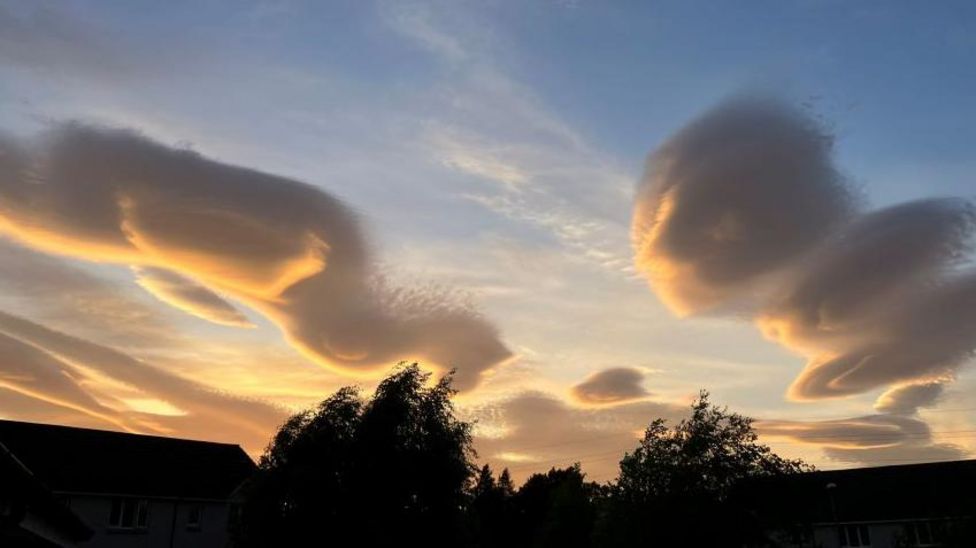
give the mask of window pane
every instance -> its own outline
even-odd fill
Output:
[[[122,501],[118,498],[112,499],[109,522],[109,525],[115,527],[119,526],[120,522],[121,515],[122,509]]]
[[[837,531],[838,535],[838,544],[841,546],[848,546],[846,538],[845,529],[844,527],[838,527]]]
[[[847,526],[847,531],[848,545],[853,547],[857,547],[861,546],[858,535],[857,526]]]
[[[199,505],[191,505],[188,509],[188,513],[187,522],[188,526],[193,527],[199,526],[201,518],[201,509]]]
[[[134,499],[124,499],[122,506],[122,514],[120,523],[120,527],[129,528],[133,526],[135,515],[135,503]]]
[[[910,545],[918,544],[917,534],[913,523],[906,523],[904,527],[906,539]]]
[[[137,507],[137,516],[136,523],[138,527],[143,528],[147,527],[148,521],[148,501],[143,499],[144,500],[139,500]]]
[[[927,522],[920,522],[916,524],[916,529],[918,534],[918,538],[919,544],[931,544],[931,537],[929,529]]]
[[[870,546],[871,543],[869,529],[867,526],[859,526],[859,530],[860,540],[862,546]]]

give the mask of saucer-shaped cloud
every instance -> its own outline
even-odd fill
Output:
[[[881,338],[874,326],[887,322],[892,309],[944,276],[945,270],[956,263],[968,248],[976,217],[972,205],[960,200],[939,199],[908,202],[865,215],[825,240],[810,257],[803,261],[783,285],[782,295],[767,306],[757,322],[767,336],[793,348],[850,348],[853,339]]]
[[[595,404],[606,404],[630,401],[646,397],[650,395],[642,385],[644,374],[640,369],[621,367],[605,369],[594,374],[572,388],[572,393],[575,398],[582,403]]]
[[[0,231],[25,244],[49,252],[94,261],[128,264],[144,270],[143,282],[157,297],[182,309],[225,323],[243,324],[246,320],[218,295],[246,304],[279,326],[289,341],[312,360],[329,367],[353,373],[384,367],[400,359],[417,359],[442,367],[457,367],[459,388],[474,387],[481,373],[511,356],[490,322],[462,307],[441,305],[421,310],[390,305],[392,295],[376,289],[370,253],[356,215],[341,202],[312,185],[210,160],[192,151],[169,148],[127,131],[68,124],[57,127],[33,142],[0,137]],[[437,303],[438,295],[426,295],[426,303]]]
[[[828,349],[824,354],[814,357],[790,388],[790,394],[797,399],[811,399],[855,394],[890,384],[950,377],[957,368],[971,358],[976,345],[976,274],[955,276],[890,300],[872,322],[864,325],[862,331],[852,331],[847,346]]]
[[[763,436],[773,438],[784,438],[800,444],[822,447],[827,457],[834,460],[871,465],[885,465],[936,460],[960,459],[966,455],[966,450],[954,444],[936,442],[928,425],[918,418],[891,414],[879,414],[847,419],[809,422],[797,421],[763,421],[756,424],[757,429]]]
[[[776,102],[757,99],[738,99],[723,104],[690,123],[654,153],[636,200],[633,227],[637,263],[663,300],[680,314],[710,311],[750,312],[764,335],[810,358],[806,367],[787,392],[793,399],[814,399],[852,395],[892,384],[909,384],[947,378],[976,351],[976,274],[963,272],[976,230],[976,208],[966,200],[947,198],[914,201],[863,214],[830,159],[831,139],[809,118]]]
[[[934,406],[942,395],[945,387],[942,381],[935,381],[922,383],[897,386],[883,393],[877,400],[874,405],[875,410],[881,413],[901,415],[914,415],[919,408]]]
[[[151,267],[135,268],[138,284],[162,301],[188,313],[218,324],[240,327],[253,327],[252,323],[232,305],[210,290],[182,276],[166,270]]]
[[[488,404],[471,412],[478,425],[475,430],[475,444],[479,457],[489,462],[497,469],[508,467],[517,481],[523,479],[530,473],[581,462],[589,478],[599,481],[608,480],[616,476],[619,470],[618,463],[625,452],[632,451],[649,423],[656,418],[663,418],[671,422],[687,417],[687,407],[645,399],[612,406],[574,406],[551,394],[535,391],[525,391]],[[495,435],[486,435],[478,430],[494,430]]]
[[[636,198],[632,229],[637,264],[664,302],[681,315],[711,309],[754,289],[757,280],[778,270],[816,244],[834,226],[850,212],[850,194],[830,160],[831,140],[818,125],[781,103],[755,98],[741,98],[720,105],[684,128],[659,148],[651,157]]]

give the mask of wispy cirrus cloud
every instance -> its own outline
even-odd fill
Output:
[[[7,308],[16,310],[56,328],[70,328],[83,335],[95,337],[104,342],[130,346],[179,348],[185,341],[170,317],[155,307],[151,299],[145,299],[139,289],[125,282],[126,273],[111,277],[85,269],[68,259],[36,251],[5,238],[0,238],[0,277],[4,291],[0,293],[0,302]]]
[[[140,67],[115,46],[106,29],[85,23],[58,9],[55,5],[44,2],[39,2],[16,9],[12,6],[0,6],[0,62],[56,76],[68,75],[89,78],[111,78],[136,72]]]
[[[235,397],[219,390],[172,373],[109,347],[81,339],[4,312],[0,312],[0,389],[37,402],[29,406],[4,405],[5,398],[0,400],[0,410],[8,417],[32,420],[49,416],[51,407],[71,411],[72,423],[80,416],[101,426],[138,432],[173,433],[200,439],[216,439],[243,444],[255,455],[263,448],[269,432],[287,416],[284,409],[258,400]]]
[[[626,254],[627,231],[619,216],[628,209],[633,178],[612,158],[588,143],[579,133],[551,110],[531,88],[510,75],[496,60],[503,39],[478,24],[479,15],[465,10],[436,9],[417,3],[393,6],[383,10],[388,25],[408,42],[420,46],[434,58],[450,65],[449,76],[434,89],[431,108],[423,108],[422,131],[416,148],[431,161],[450,170],[465,186],[452,189],[453,193],[519,226],[535,230],[542,238],[551,239],[564,252],[601,268],[614,277],[629,276],[632,268]]]

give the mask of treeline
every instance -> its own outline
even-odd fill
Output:
[[[558,547],[705,546],[764,545],[761,526],[729,500],[736,483],[749,478],[799,472],[809,467],[799,461],[783,459],[759,442],[749,419],[710,404],[704,391],[692,405],[687,419],[669,427],[662,418],[652,420],[639,444],[621,460],[618,478],[603,484],[588,481],[579,464],[532,475],[517,489],[505,469],[496,475],[488,465],[478,467],[469,424],[455,418],[450,375],[429,386],[430,375],[414,364],[402,365],[380,384],[371,398],[363,399],[355,388],[343,388],[315,408],[291,417],[276,434],[259,463],[259,472],[246,487],[235,543],[245,547],[359,545],[364,546]]]

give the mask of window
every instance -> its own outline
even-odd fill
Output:
[[[789,537],[792,544],[797,545],[802,545],[811,544],[813,541],[813,532],[812,528],[806,525],[794,525],[789,530]]]
[[[201,504],[193,504],[188,507],[186,527],[189,530],[201,530],[202,510]]]
[[[234,502],[232,502],[229,507],[227,530],[230,531],[235,531],[239,525],[242,513],[241,504]]]
[[[149,509],[148,500],[128,497],[116,497],[112,501],[108,525],[112,528],[131,530],[146,529],[148,525]]]
[[[838,527],[838,537],[839,545],[843,547],[867,547],[871,546],[870,532],[868,526],[864,525],[847,525]]]
[[[910,546],[936,546],[941,544],[945,539],[945,523],[937,521],[918,521],[905,524],[905,534]]]

